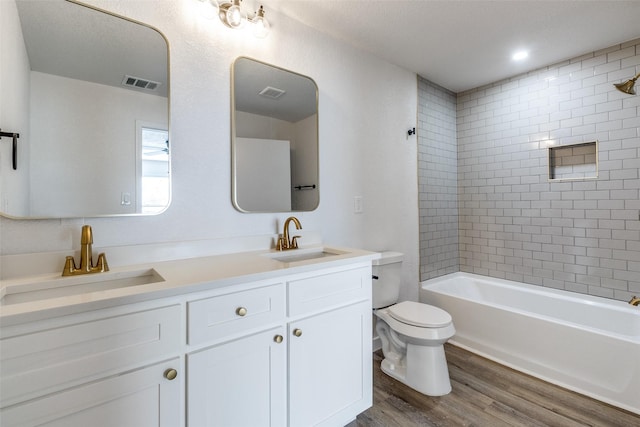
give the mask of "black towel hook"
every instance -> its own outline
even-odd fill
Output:
[[[0,128],[0,138],[5,137],[13,138],[12,139],[12,162],[13,170],[17,170],[17,140],[20,136],[19,137],[19,133],[7,132],[2,132]]]

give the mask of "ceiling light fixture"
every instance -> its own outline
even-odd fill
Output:
[[[223,24],[230,28],[235,29],[243,27],[246,21],[253,25],[253,32],[256,37],[263,38],[268,35],[270,28],[270,23],[266,20],[264,7],[261,5],[259,9],[255,12],[253,17],[249,17],[246,13],[243,12],[240,4],[242,0],[230,0],[228,1],[220,2],[218,6],[218,15]],[[211,4],[217,4],[218,2],[214,0],[211,0]]]
[[[636,93],[634,88],[635,82],[639,77],[640,79],[640,73],[639,73],[633,78],[628,80],[623,83],[614,84],[614,85],[618,90],[627,94],[630,94],[635,95]]]
[[[515,52],[512,56],[512,60],[517,61],[521,61],[527,58],[529,54],[528,53],[528,52],[523,50],[521,51]]]

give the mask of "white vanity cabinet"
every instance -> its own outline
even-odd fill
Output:
[[[363,257],[354,260],[301,266],[278,264],[268,258],[257,258],[271,269],[248,276],[240,274],[208,280],[204,274],[191,283],[186,280],[170,293],[133,302],[124,297],[90,309],[81,301],[59,310],[48,319],[43,312],[24,315],[0,326],[0,427],[50,426],[71,427],[248,427],[271,426],[275,427],[344,426],[372,404],[371,269],[369,258]],[[217,260],[207,259],[205,269],[212,269]]]
[[[116,426],[170,427],[180,425],[182,382],[172,375],[182,371],[178,353],[180,342],[181,308],[178,304],[140,311],[106,310],[1,328],[0,349],[0,423],[1,427],[24,426],[107,427]]]
[[[192,332],[191,328],[206,329],[214,344],[187,355],[187,422],[189,427],[210,426],[344,426],[372,404],[371,309],[371,267],[366,265],[319,270],[311,273],[288,276],[279,284],[189,303],[189,337],[198,345],[207,344],[203,332]],[[210,319],[207,327],[193,319]],[[261,322],[250,321],[252,314],[262,318]],[[223,312],[214,308],[226,307]],[[247,326],[243,335],[243,323]],[[231,334],[225,338],[225,330]]]

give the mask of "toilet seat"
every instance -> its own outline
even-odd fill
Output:
[[[425,328],[440,328],[451,324],[452,319],[449,313],[437,307],[426,304],[410,301],[405,301],[392,306],[388,309],[390,316],[396,320],[409,325]]]

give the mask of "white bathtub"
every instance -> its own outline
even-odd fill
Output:
[[[640,309],[623,302],[465,273],[456,273],[422,282],[420,300],[444,309],[451,314],[457,332],[450,342],[487,358],[542,379],[624,409],[640,414]]]

